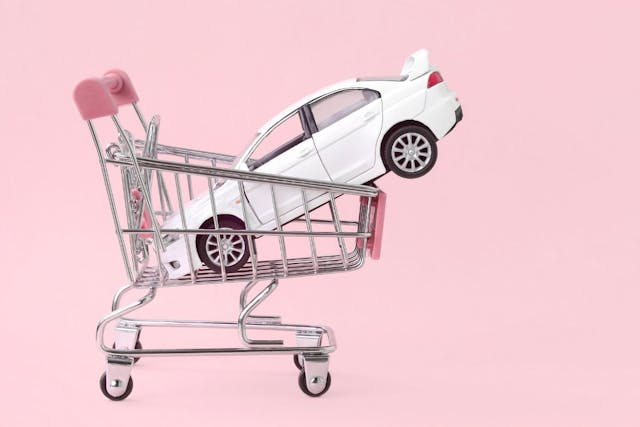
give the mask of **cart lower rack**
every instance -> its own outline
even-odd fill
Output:
[[[274,292],[282,279],[351,271],[363,266],[368,252],[374,259],[379,256],[386,194],[373,186],[350,185],[254,172],[238,167],[233,156],[158,144],[160,120],[156,115],[147,123],[137,105],[138,97],[127,75],[115,69],[102,77],[83,80],[76,88],[74,96],[82,117],[86,120],[96,149],[128,282],[114,296],[110,313],[98,322],[97,339],[100,349],[106,356],[106,371],[100,379],[100,387],[105,396],[113,400],[122,400],[132,392],[131,370],[138,358],[156,356],[238,354],[289,354],[300,371],[299,386],[309,396],[320,396],[330,388],[329,354],[336,349],[335,337],[330,327],[283,323],[280,317],[254,315],[254,310]],[[245,282],[240,294],[238,317],[230,321],[135,319],[129,317],[133,312],[150,303],[161,288],[225,283]],[[140,336],[142,328],[235,328],[239,336],[240,346],[201,348],[142,348]],[[118,106],[130,104],[145,136],[137,140],[118,117]],[[109,117],[115,127],[115,141],[102,144],[95,119]],[[287,345],[283,339],[256,339],[249,336],[255,331],[287,332],[296,343]],[[115,344],[106,344],[105,331],[115,323]],[[134,290],[144,291],[144,295],[125,304],[123,296]]]

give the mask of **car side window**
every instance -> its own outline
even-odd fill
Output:
[[[253,170],[269,161],[293,147],[301,142],[305,140],[305,132],[302,125],[300,112],[297,111],[271,130],[261,141],[251,154],[250,157],[255,161],[248,166]]]
[[[379,94],[373,90],[361,89],[348,89],[332,94],[310,104],[311,111],[315,121],[318,131],[323,129],[379,98]]]

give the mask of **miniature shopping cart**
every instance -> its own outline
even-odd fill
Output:
[[[126,73],[114,69],[100,78],[87,79],[78,84],[73,96],[94,141],[128,281],[114,296],[110,313],[98,322],[97,341],[101,350],[106,356],[107,368],[100,380],[101,392],[111,400],[122,400],[132,392],[131,370],[137,359],[148,356],[222,354],[289,354],[300,371],[299,386],[309,396],[320,396],[329,389],[332,380],[328,370],[329,354],[336,349],[334,334],[329,327],[282,323],[280,317],[253,315],[254,310],[277,288],[280,279],[351,271],[363,266],[367,252],[374,258],[379,257],[384,211],[385,194],[374,186],[349,185],[257,173],[233,168],[234,156],[158,144],[160,120],[156,115],[147,123],[137,105],[138,97]],[[160,288],[220,283],[243,282],[238,319],[226,321],[135,319],[126,316],[151,302]],[[145,327],[222,328],[238,329],[241,346],[219,348],[141,348],[140,332]],[[203,238],[222,251],[226,243],[243,242],[250,253],[245,264],[235,270],[229,267],[228,258],[219,258],[219,269],[204,265],[190,246],[197,239]],[[216,201],[226,185],[236,187],[239,195],[236,203],[241,207],[243,228],[222,227]],[[274,219],[272,225],[256,224],[249,219],[254,208],[247,194],[249,187],[267,196]],[[166,255],[170,246],[180,239],[184,243],[189,266],[186,273],[178,277],[169,273]],[[189,209],[196,203],[204,204],[212,220],[207,227],[192,227],[187,220]],[[138,128],[140,124],[144,138],[138,139],[125,126],[125,116],[118,116],[118,106],[132,105],[130,120]],[[293,218],[283,214],[279,195],[284,191],[298,202]],[[112,128],[108,122],[97,118],[109,118],[116,130],[113,141],[101,142],[97,134]],[[136,289],[145,291],[145,295],[129,303],[122,302],[124,294]],[[105,328],[115,322],[114,345],[105,343]],[[265,332],[288,335],[288,340],[262,337]]]

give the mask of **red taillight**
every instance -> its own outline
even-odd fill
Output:
[[[428,79],[427,88],[430,88],[444,81],[441,75],[438,71],[434,71],[436,72],[431,73]]]

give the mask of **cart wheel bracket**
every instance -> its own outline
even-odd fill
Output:
[[[129,385],[131,376],[131,372],[134,361],[132,357],[110,356],[107,359],[107,364],[105,384],[104,385],[107,397],[113,400],[119,400],[125,398],[131,391]]]
[[[303,365],[303,369],[301,372],[301,382],[300,386],[305,393],[311,396],[319,396],[327,391],[330,385],[330,379],[328,370],[329,364],[329,356],[326,354],[307,354],[303,353],[302,358],[304,362]]]

